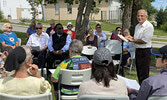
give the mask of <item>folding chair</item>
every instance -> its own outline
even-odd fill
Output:
[[[167,96],[152,96],[147,99],[149,100],[167,100]]]
[[[129,100],[129,97],[126,95],[81,95],[79,98],[79,100]]]
[[[75,100],[77,99],[77,95],[61,95],[61,90],[60,86],[61,84],[69,86],[78,86],[83,82],[90,80],[91,76],[91,68],[87,69],[81,70],[72,70],[64,69],[60,69],[59,79],[58,86],[58,100],[62,100],[60,99],[64,100],[67,99],[71,100]]]
[[[47,79],[47,69],[46,68],[40,69],[42,68],[38,69],[38,73],[43,77],[46,79]],[[42,71],[43,71],[43,72],[42,73]]]
[[[52,93],[38,94],[40,95],[30,96],[20,96],[12,95],[8,94],[0,93],[0,100],[52,100]]]
[[[130,66],[129,70],[130,68],[129,73],[131,73],[131,70],[134,65],[135,68],[135,62],[134,64],[135,56],[135,50],[134,43],[133,42],[129,42],[129,47],[128,52],[130,53],[131,57],[130,58],[131,62]]]
[[[19,46],[21,46],[21,38],[18,38]]]
[[[116,40],[109,40],[105,41],[105,48],[109,49],[112,55],[113,56],[118,54],[119,56],[120,54],[120,59],[119,60],[115,60],[113,59],[114,66],[117,66],[118,64],[118,68],[117,73],[119,73],[121,63],[122,57],[122,43],[120,41]]]

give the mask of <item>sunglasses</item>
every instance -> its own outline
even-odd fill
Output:
[[[120,31],[122,30],[118,30],[116,31]]]
[[[41,29],[42,29],[42,27],[38,28],[37,26],[36,29],[36,30]]]
[[[62,27],[61,27],[57,29],[59,29],[60,30],[64,28]]]
[[[49,25],[53,25],[55,24],[51,24]]]
[[[13,27],[6,27],[9,29],[13,29]]]

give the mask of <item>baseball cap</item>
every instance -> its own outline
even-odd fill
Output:
[[[98,65],[103,65],[108,66],[112,61],[112,55],[110,51],[106,48],[99,48],[99,49],[95,51],[93,58],[93,62]]]
[[[72,25],[71,21],[70,23],[69,21],[67,24],[68,27],[68,25]]]
[[[162,56],[167,55],[167,45],[164,46],[160,48],[151,48],[151,54],[157,56]]]

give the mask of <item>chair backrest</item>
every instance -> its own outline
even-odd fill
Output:
[[[94,55],[94,52],[98,49],[94,46],[83,46],[82,54],[87,55]]]
[[[33,96],[20,96],[12,95],[8,94],[0,93],[0,100],[52,100],[52,93],[47,93]]]
[[[135,59],[135,50],[134,43],[133,42],[129,42],[129,47],[128,51],[130,52],[131,58],[131,59]]]
[[[152,96],[147,99],[149,100],[167,100],[167,96]]]
[[[79,70],[72,70],[64,69],[60,69],[60,76],[61,78],[60,77],[61,84],[74,86],[79,85],[83,82],[90,80],[91,76],[91,68],[87,68],[89,69]]]
[[[19,46],[21,46],[21,38],[18,38]]]
[[[129,100],[129,97],[126,95],[81,95],[79,98],[79,100]]]
[[[105,48],[109,49],[112,55],[119,54],[123,53],[122,52],[122,43],[120,41],[116,40],[108,40],[106,41],[105,42]]]

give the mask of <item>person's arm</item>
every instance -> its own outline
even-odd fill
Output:
[[[98,46],[98,40],[96,35],[94,38],[94,42],[93,46],[98,47],[97,44]]]
[[[146,80],[142,82],[140,89],[138,93],[137,98],[136,100],[147,100],[148,98],[151,94],[152,87],[149,85],[148,80],[147,82]]]
[[[38,70],[38,66],[34,64],[29,64],[29,70],[30,72],[34,77],[41,78],[41,75],[39,75]]]
[[[69,46],[71,42],[72,41],[70,36],[68,35],[66,39],[66,44],[64,46],[61,50],[64,52],[66,52],[69,48]]]
[[[53,46],[52,48],[53,43],[52,40],[52,36],[50,36],[48,42],[48,48],[50,52],[53,52],[54,50]]]
[[[26,46],[31,46],[32,42],[32,35],[31,35],[28,40],[26,44]]]
[[[102,33],[102,37],[99,37],[100,40],[106,40],[107,38],[105,32],[102,31],[101,35]]]

